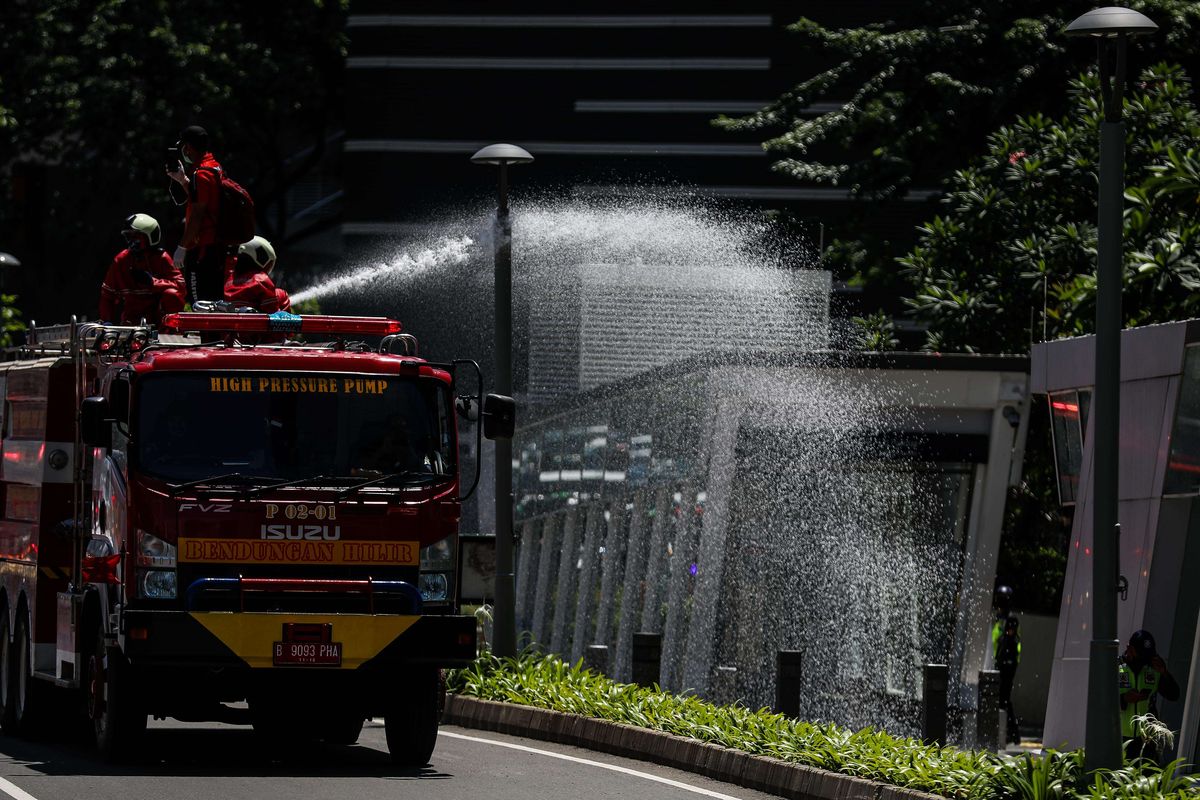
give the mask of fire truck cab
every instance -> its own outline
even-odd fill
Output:
[[[463,487],[459,472],[458,417],[485,417],[492,437],[512,436],[512,399],[481,393],[474,362],[432,363],[417,357],[416,342],[392,319],[279,314],[180,313],[163,320],[173,336],[145,327],[86,323],[36,330],[0,369],[0,727],[18,733],[61,724],[63,713],[90,721],[100,752],[115,759],[134,750],[150,716],[249,723],[271,737],[303,735],[335,743],[356,742],[366,718],[383,717],[389,751],[397,764],[423,766],[432,754],[443,692],[440,668],[468,663],[476,656],[475,618],[459,614],[457,542]],[[475,393],[460,392],[454,373],[474,367]]]

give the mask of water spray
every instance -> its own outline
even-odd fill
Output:
[[[462,264],[468,259],[474,240],[468,236],[443,238],[433,247],[420,251],[414,256],[406,252],[391,260],[358,268],[293,294],[291,298],[295,304],[348,291],[361,290],[382,279],[397,280],[410,280],[434,269]]]

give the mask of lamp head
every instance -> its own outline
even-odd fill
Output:
[[[475,153],[471,158],[472,163],[492,165],[525,164],[532,162],[534,158],[529,152],[518,146],[505,143],[498,143],[486,146]]]
[[[0,268],[17,268],[21,267],[21,261],[11,254],[6,252],[0,252]]]
[[[1144,15],[1134,10],[1122,7],[1104,7],[1092,10],[1082,15],[1069,24],[1065,30],[1067,36],[1086,36],[1110,38],[1122,36],[1131,36],[1149,35],[1158,30],[1158,26]]]

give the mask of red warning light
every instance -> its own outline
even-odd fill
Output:
[[[167,315],[163,319],[163,327],[182,332],[286,333],[357,334],[361,335],[380,336],[400,333],[403,327],[399,321],[381,317],[364,317],[319,315],[207,313],[181,312]]]

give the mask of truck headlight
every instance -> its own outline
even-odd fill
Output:
[[[138,547],[136,561],[137,566],[152,567],[175,568],[177,563],[177,549],[174,544],[167,542],[152,534],[143,530],[138,530]]]
[[[448,537],[421,548],[418,587],[422,600],[426,602],[448,602],[454,598],[453,577],[455,569],[455,537]]]
[[[420,573],[418,587],[423,601],[443,601],[448,599],[449,589],[449,580],[447,574],[439,572]]]
[[[139,597],[145,599],[175,599],[177,595],[177,581],[176,572],[172,570],[138,570],[138,589]]]

